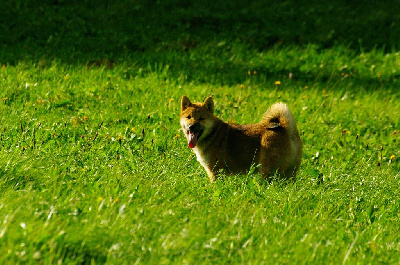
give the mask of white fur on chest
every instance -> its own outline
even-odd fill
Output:
[[[210,161],[208,156],[198,147],[196,147],[192,149],[195,152],[197,159],[200,163],[205,169],[209,175],[213,175],[211,169]]]

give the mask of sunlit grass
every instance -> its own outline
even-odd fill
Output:
[[[343,262],[366,261],[396,262],[399,248],[397,232],[398,207],[399,149],[399,95],[394,86],[396,81],[384,58],[396,55],[383,56],[366,54],[381,63],[382,75],[363,80],[370,70],[360,63],[349,63],[358,60],[358,54],[337,59],[352,65],[352,76],[343,76],[341,69],[332,64],[326,64],[328,71],[299,65],[299,78],[288,67],[287,74],[267,74],[258,64],[243,66],[243,78],[236,84],[218,86],[211,80],[182,82],[175,78],[177,70],[167,66],[142,68],[129,67],[131,59],[110,69],[105,67],[69,66],[55,62],[43,69],[29,63],[3,67],[0,73],[3,83],[1,112],[9,114],[1,116],[1,191],[0,207],[2,222],[0,229],[2,263],[41,261],[45,263],[116,262],[138,261],[142,263],[176,262],[180,263],[271,262]],[[257,122],[268,106],[277,100],[287,102],[295,115],[304,145],[303,163],[296,183],[263,183],[254,175],[229,178],[210,184],[205,173],[180,136],[178,120],[179,102],[182,93],[201,101],[208,95],[214,95],[217,115],[224,119],[242,123]],[[273,50],[275,61],[286,61],[292,50]],[[310,50],[310,54],[298,54],[320,61],[322,52]],[[264,70],[272,67],[264,61]]]

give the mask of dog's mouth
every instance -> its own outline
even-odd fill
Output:
[[[197,144],[198,140],[201,136],[202,135],[204,130],[202,128],[201,130],[197,130],[195,131],[189,130],[188,133],[188,145],[190,148],[194,148]]]

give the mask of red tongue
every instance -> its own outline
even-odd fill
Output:
[[[191,148],[194,148],[196,146],[197,142],[197,134],[193,133],[194,132],[189,132],[188,146]]]

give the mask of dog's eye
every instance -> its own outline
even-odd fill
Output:
[[[202,117],[201,117],[197,120],[201,121],[206,119]]]
[[[186,119],[191,119],[191,115],[190,115],[186,117],[188,118]]]

